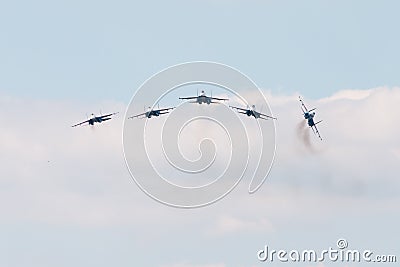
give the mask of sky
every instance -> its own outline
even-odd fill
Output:
[[[370,249],[382,254],[400,255],[396,234],[400,221],[399,174],[400,149],[398,120],[400,95],[398,68],[400,37],[397,33],[399,3],[394,1],[293,1],[192,0],[188,1],[34,1],[8,1],[0,4],[0,111],[2,119],[0,134],[0,266],[146,266],[169,267],[281,266],[278,262],[264,263],[257,261],[257,252],[266,245],[276,249],[325,249],[335,246],[338,238],[345,238],[352,249]],[[187,210],[168,207],[155,201],[142,192],[129,175],[124,159],[122,144],[122,128],[126,108],[136,90],[151,76],[169,66],[194,60],[214,61],[232,66],[250,77],[262,89],[276,117],[277,151],[273,167],[266,182],[256,194],[247,194],[249,180],[245,179],[227,197],[208,207]],[[325,120],[318,126],[324,141],[320,141],[302,128],[300,108],[297,98],[300,93],[309,107],[317,107],[317,118]],[[97,127],[70,128],[73,124],[85,119],[88,113],[121,112],[112,120]],[[313,267],[362,265],[325,262],[296,265]]]
[[[339,90],[348,89],[365,89],[381,86],[396,86],[400,82],[396,70],[399,57],[397,50],[400,40],[395,28],[398,24],[397,1],[287,1],[250,1],[234,0],[178,1],[174,0],[165,2],[110,1],[15,1],[2,3],[0,16],[2,39],[0,46],[2,82],[2,89],[17,95],[44,98],[95,100],[112,99],[127,101],[135,90],[149,77],[160,70],[175,64],[196,60],[210,60],[230,65],[249,75],[261,87],[270,89],[276,92],[300,92],[311,97],[325,97]]]

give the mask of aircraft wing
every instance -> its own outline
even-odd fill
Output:
[[[175,109],[173,108],[165,108],[167,109],[162,109],[158,110],[160,115],[167,114],[171,112],[169,110]]]
[[[266,119],[261,117],[261,116],[272,119],[275,119],[276,121],[277,118],[271,116],[261,113],[258,112],[258,113],[260,116],[260,118],[264,119]]]
[[[179,99],[187,100],[191,99],[195,99],[199,98],[196,96],[192,96],[194,97],[179,97]]]
[[[223,98],[209,97],[210,99],[215,100],[226,101],[229,99]]]
[[[301,102],[303,113],[306,112],[308,112],[308,110],[301,98],[299,95],[299,101]]]
[[[86,120],[86,121],[76,124],[70,127],[76,127],[89,122],[89,120]]]
[[[137,118],[141,116],[146,115],[146,111],[145,113],[138,114],[130,117],[128,117],[128,119]]]
[[[112,116],[118,114],[118,112],[114,112],[116,113],[112,113],[105,115],[99,116],[99,118],[104,119],[104,118]]]
[[[322,140],[322,138],[316,125],[314,125],[315,129],[315,132],[318,137]]]
[[[228,106],[231,108],[242,111],[247,111],[247,109],[237,107],[233,106]]]
[[[314,132],[320,139],[321,141],[322,139],[322,138],[316,125],[317,124],[323,121],[318,121],[320,122],[315,123],[313,127],[315,128],[315,132]]]
[[[160,111],[161,112],[170,110],[174,109],[174,107],[172,108],[167,108],[155,110],[153,111]]]

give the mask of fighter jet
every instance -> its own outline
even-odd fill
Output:
[[[321,122],[323,121],[321,120],[315,123],[314,120],[315,112],[312,112],[317,108],[315,108],[308,110],[304,103],[303,102],[300,96],[299,95],[299,100],[301,103],[301,107],[304,117],[307,121],[308,122],[308,126],[313,130],[314,134],[316,134],[322,141],[320,134],[316,125]]]
[[[128,119],[139,118],[149,118],[149,119],[153,117],[154,116],[158,117],[158,116],[169,113],[170,111],[171,110],[175,108],[175,107],[170,108],[158,109],[151,109],[151,107],[148,107],[147,111],[143,113],[139,114],[129,117],[128,118]]]
[[[215,103],[219,103],[218,101],[225,101],[229,99],[212,97],[212,94],[210,97],[206,95],[204,90],[202,90],[200,95],[198,94],[197,96],[189,97],[181,97],[178,99],[187,100],[191,100],[193,99],[195,101],[190,101],[190,103],[195,103],[202,104],[204,103],[210,105],[208,104]],[[217,101],[213,101],[213,100],[217,100]]]
[[[277,119],[277,118],[261,113],[256,111],[255,109],[255,105],[252,105],[250,108],[249,105],[246,109],[237,107],[231,106],[230,107],[237,110],[238,112],[239,113],[244,114],[250,117],[251,116],[252,116],[256,119],[262,119],[267,120],[268,118],[271,119]]]
[[[106,115],[96,116],[92,113],[90,118],[85,121],[82,122],[74,125],[71,127],[74,127],[82,125],[86,123],[88,123],[88,125],[94,125],[96,123],[103,123],[101,122],[106,121],[112,119],[111,117],[119,113],[117,112],[115,113],[111,113]]]

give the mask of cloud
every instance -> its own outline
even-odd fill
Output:
[[[60,224],[68,223],[85,224],[108,224],[120,208],[112,205],[121,200],[117,193],[122,188],[123,180],[129,178],[124,169],[121,140],[121,117],[117,117],[110,121],[95,127],[85,126],[78,128],[70,128],[73,123],[86,119],[85,113],[92,112],[101,108],[105,111],[123,111],[124,105],[117,103],[105,103],[97,107],[87,104],[78,107],[79,103],[53,102],[46,102],[28,99],[17,99],[8,97],[0,99],[1,105],[0,110],[4,115],[3,126],[0,135],[0,156],[3,166],[0,170],[1,198],[0,210],[5,214],[3,222],[28,221],[35,221]]]
[[[274,231],[274,227],[273,227],[271,222],[264,218],[243,219],[226,215],[218,218],[214,227],[210,230],[210,234],[218,235],[241,234],[239,233],[245,234],[258,233],[270,233]]]
[[[368,90],[343,90],[339,91],[331,96],[326,98],[323,98],[319,101],[324,103],[329,102],[340,100],[361,100],[367,98],[375,91],[380,89],[370,89]]]
[[[303,121],[297,95],[273,95],[266,91],[266,95],[277,121],[277,154],[271,173],[260,191],[252,195],[246,193],[250,176],[244,177],[240,184],[224,199],[208,207],[192,210],[183,210],[167,207],[151,199],[136,186],[126,169],[122,152],[122,130],[124,103],[103,103],[97,105],[67,101],[45,101],[0,96],[0,113],[4,114],[0,134],[0,209],[3,225],[20,225],[35,231],[39,225],[88,229],[110,229],[114,232],[129,231],[133,239],[143,247],[143,258],[151,258],[155,243],[163,247],[160,257],[170,255],[168,262],[191,263],[170,266],[201,266],[190,251],[206,249],[209,262],[224,262],[224,264],[209,264],[209,266],[224,266],[240,260],[244,261],[250,257],[266,242],[289,246],[297,238],[313,236],[316,243],[326,246],[327,242],[320,234],[325,227],[331,227],[333,222],[345,223],[349,233],[358,233],[361,219],[364,228],[368,229],[369,237],[379,230],[382,239],[396,220],[389,219],[400,212],[398,169],[400,157],[399,127],[397,123],[400,112],[400,89],[382,87],[368,90],[368,94],[357,92],[338,93],[339,97],[316,100],[305,98],[306,105],[317,108],[317,119],[324,119],[319,128],[323,138],[322,142],[310,132],[310,142],[316,151],[310,152],[299,139],[296,132],[297,125]],[[71,125],[85,118],[85,113],[99,113],[101,108],[103,112],[121,111],[119,115],[109,122],[93,127],[70,128]],[[191,246],[185,251],[191,255],[172,254],[187,247],[188,242]],[[232,244],[231,240],[240,236],[241,244]],[[225,253],[231,255],[231,259],[219,258]],[[333,236],[343,229],[332,229]],[[316,233],[310,235],[304,228]],[[51,245],[42,243],[43,249]],[[160,266],[161,260],[157,260],[156,266]],[[242,120],[250,119],[243,115]]]
[[[274,168],[286,176],[293,176],[295,170],[297,176],[306,171],[310,177],[318,177],[328,183],[341,182],[347,184],[346,188],[353,183],[363,183],[372,190],[374,184],[384,181],[391,182],[395,181],[395,167],[398,161],[396,155],[390,151],[396,151],[400,146],[397,136],[400,134],[400,129],[395,123],[399,114],[400,88],[387,88],[383,87],[369,90],[366,94],[357,91],[353,94],[347,92],[343,94],[340,92],[336,95],[342,95],[340,99],[335,97],[330,101],[305,99],[306,105],[310,108],[317,107],[316,114],[316,120],[324,120],[318,127],[324,140],[320,141],[310,132],[312,145],[320,152],[316,155],[310,154],[302,146],[295,134],[296,125],[302,121],[298,100],[296,96],[285,97],[292,100],[285,102],[280,101],[276,105],[274,96],[269,97],[271,105],[279,116],[277,124],[278,140],[278,150]],[[380,172],[387,174],[382,178],[376,174]],[[365,94],[362,98],[353,95]],[[335,185],[331,184],[327,186],[335,189]],[[379,191],[378,187],[373,190]]]
[[[395,147],[392,151],[392,152],[395,156],[396,158],[400,160],[400,149],[398,148],[396,149]]]
[[[17,99],[3,95],[0,100],[0,112],[5,115],[0,136],[0,159],[3,163],[0,172],[0,209],[6,221],[12,222],[25,221],[36,221],[54,224],[68,224],[104,226],[137,224],[141,225],[156,224],[160,216],[170,213],[139,190],[132,181],[126,169],[122,153],[122,142],[121,137],[124,103],[103,103],[98,106],[62,101],[46,102],[29,99]],[[397,178],[400,149],[398,119],[400,112],[400,88],[379,87],[365,91],[349,91],[339,92],[329,98],[318,100],[304,99],[308,107],[317,107],[317,118],[325,120],[318,126],[325,141],[320,141],[310,131],[310,142],[318,153],[310,153],[296,135],[296,127],[303,120],[297,95],[273,95],[266,90],[266,95],[274,112],[278,116],[277,127],[277,156],[271,173],[263,187],[271,195],[265,196],[258,192],[252,197],[240,186],[233,191],[232,197],[222,200],[222,206],[233,201],[240,207],[240,212],[230,208],[222,215],[213,209],[204,233],[214,232],[225,235],[252,231],[271,231],[278,225],[268,217],[288,218],[281,211],[283,207],[265,207],[264,203],[293,203],[299,201],[308,206],[315,201],[328,203],[353,201],[355,206],[364,201],[379,209],[391,202],[398,203],[397,191],[400,186]],[[105,112],[121,111],[119,115],[109,122],[93,127],[70,128],[72,124],[86,118],[84,114],[101,109]],[[256,215],[253,200],[269,210],[268,215]],[[176,216],[193,224],[205,213],[201,212],[193,217]],[[164,216],[164,221],[173,225],[176,218]],[[305,216],[297,215],[305,219],[314,215],[312,211]],[[249,184],[248,176],[240,184]],[[300,200],[293,198],[307,192]],[[298,212],[293,207],[292,214]],[[242,120],[249,119],[243,115]]]

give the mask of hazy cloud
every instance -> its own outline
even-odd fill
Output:
[[[7,220],[35,220],[64,223],[69,221],[83,225],[131,223],[153,218],[150,211],[140,205],[134,210],[140,210],[147,216],[139,218],[123,211],[133,206],[130,202],[138,198],[146,203],[151,201],[131,181],[123,160],[121,135],[124,107],[123,103],[107,103],[100,106],[105,112],[121,111],[115,119],[94,127],[71,128],[70,125],[85,118],[84,114],[98,108],[93,106],[77,108],[77,103],[47,103],[26,99],[16,99],[2,96],[1,112],[6,115],[0,135],[1,159],[4,164],[1,169],[1,209]],[[303,120],[297,96],[274,96],[266,94],[272,108],[278,117],[277,125],[278,143],[277,157],[271,174],[264,187],[279,186],[281,198],[288,198],[287,190],[307,190],[330,193],[333,197],[339,195],[387,198],[396,196],[399,185],[397,179],[400,145],[398,138],[400,131],[397,123],[400,112],[400,88],[382,88],[370,89],[366,92],[352,91],[339,92],[327,100],[304,100],[309,107],[317,107],[317,118],[325,121],[318,126],[324,139],[321,143],[309,130],[308,142],[318,154],[311,153],[296,135],[296,128]],[[252,228],[267,223],[260,218],[253,222],[227,216],[217,218],[217,229],[228,232]],[[13,205],[5,205],[11,201]]]
[[[219,235],[233,234],[244,233],[248,234],[251,233],[263,233],[265,232],[270,233],[274,231],[274,228],[271,223],[266,219],[249,219],[251,218],[246,219],[238,218],[227,215],[219,217],[217,220],[215,227],[210,230],[210,234]]]
[[[400,89],[383,87],[368,90],[368,94],[354,92],[338,93],[339,97],[317,100],[304,98],[308,108],[317,107],[317,119],[323,119],[319,129],[324,140],[320,141],[310,130],[309,140],[315,151],[310,151],[297,136],[296,128],[303,120],[297,95],[272,95],[266,91],[266,96],[277,119],[277,156],[270,175],[260,191],[251,196],[247,192],[249,175],[225,198],[215,204],[205,208],[193,210],[183,210],[166,207],[148,197],[135,185],[127,171],[122,152],[122,130],[124,103],[103,103],[98,106],[64,102],[46,102],[30,99],[0,98],[0,113],[5,114],[0,135],[0,211],[2,215],[2,224],[16,225],[21,224],[35,229],[36,225],[71,226],[87,229],[131,229],[135,241],[146,247],[150,257],[154,244],[162,243],[165,249],[162,253],[171,253],[194,238],[199,244],[193,250],[206,247],[210,242],[219,242],[218,252],[227,247],[250,258],[268,240],[288,244],[293,234],[301,235],[304,227],[310,230],[335,223],[340,224],[344,218],[350,233],[358,231],[361,217],[370,234],[380,231],[379,236],[388,235],[390,230],[385,219],[399,214],[400,200],[398,194],[400,183],[398,179],[400,152],[398,117],[400,113]],[[91,127],[70,128],[72,124],[84,119],[86,114],[101,108],[103,113],[118,111],[122,112],[109,122]],[[169,262],[185,263],[190,256],[174,255]],[[243,244],[231,245],[229,239],[239,235],[244,237]],[[210,256],[210,262],[220,262],[220,257]],[[172,238],[180,241],[172,242],[170,233],[176,233]],[[241,251],[246,243],[249,251]],[[222,264],[210,264],[205,266],[225,266]],[[281,235],[289,229],[290,235]],[[51,244],[42,243],[43,249]],[[253,119],[242,116],[243,121]],[[201,265],[181,265],[170,266],[202,266]]]

